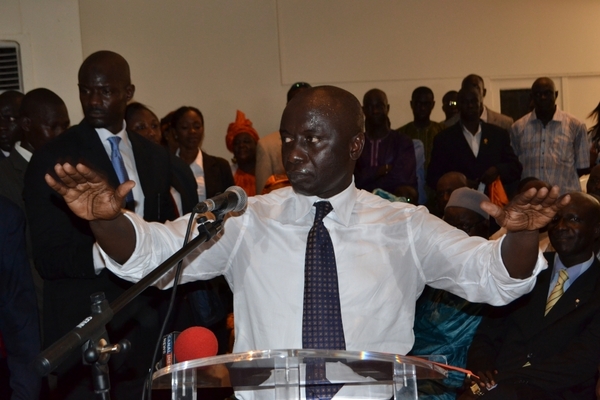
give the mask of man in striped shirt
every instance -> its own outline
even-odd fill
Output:
[[[561,194],[580,190],[579,176],[589,172],[589,151],[590,145],[587,137],[585,124],[569,114],[559,109],[555,103],[558,93],[555,88],[554,82],[549,78],[543,77],[536,80],[532,87],[532,98],[535,108],[532,112],[526,115],[513,124],[510,133],[512,146],[523,166],[522,178],[533,176],[551,184],[560,186]]]

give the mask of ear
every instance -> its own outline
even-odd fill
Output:
[[[559,92],[557,91],[555,91],[555,99],[559,97],[558,96]]]
[[[409,102],[410,104],[411,109],[414,109],[414,105],[412,100]]]
[[[487,92],[487,89],[484,88],[483,91],[483,97],[485,97]]]
[[[135,90],[135,85],[131,84],[126,87],[126,92],[127,100],[128,102],[132,100],[134,96]]]
[[[23,117],[21,118],[20,119],[20,128],[24,131],[28,132],[30,131],[31,123],[31,119],[27,117]]]
[[[364,132],[361,132],[352,138],[350,145],[350,155],[351,159],[357,161],[360,156],[362,152],[364,145],[365,139]]]

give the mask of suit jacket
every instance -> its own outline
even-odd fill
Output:
[[[45,183],[44,175],[52,170],[57,162],[82,162],[105,176],[109,183],[116,187],[119,181],[108,156],[95,130],[84,120],[36,151],[32,157],[25,176],[24,196],[26,209],[30,223],[34,252],[35,266],[44,280],[44,341],[46,346],[57,340],[90,314],[90,294],[100,291],[104,292],[109,302],[114,300],[132,285],[120,279],[105,269],[97,275],[94,269],[92,251],[95,240],[88,222],[75,216],[60,196]],[[144,218],[149,221],[164,221],[175,216],[170,194],[171,174],[169,155],[165,149],[132,132],[127,132],[132,146],[138,174],[145,198]],[[132,310],[130,314],[123,312],[117,314],[109,327],[109,334],[114,334],[116,340],[123,338],[126,325],[138,316],[133,311],[135,307],[131,305],[123,310]],[[135,350],[149,352],[138,344],[128,357],[141,357]],[[140,304],[146,301],[143,296],[136,300]]]
[[[0,261],[0,331],[7,353],[7,361],[10,373],[10,385],[13,391],[12,399],[38,399],[42,380],[29,365],[40,351],[41,347],[35,290],[26,251],[25,238],[25,218],[24,213],[17,205],[10,201],[6,197],[0,196]],[[0,395],[6,395],[4,389],[0,388]]]
[[[182,214],[186,214],[192,211],[193,207],[198,203],[197,182],[191,169],[182,159],[170,153],[170,160],[172,167],[172,186],[181,195],[182,209]]]
[[[235,185],[231,169],[228,162],[222,158],[210,155],[202,151],[202,156],[207,198],[213,197],[218,194],[223,192],[228,188]]]
[[[508,131],[509,131],[511,127],[514,122],[513,118],[510,117],[503,114],[498,113],[486,107],[487,113],[487,123],[498,126]]]
[[[486,106],[484,106],[487,112],[487,123],[494,125],[509,131],[511,127],[514,122],[513,118],[500,113],[498,113],[490,109]],[[460,114],[455,114],[454,116],[447,120],[443,122],[446,127],[452,126],[460,121]]]
[[[9,157],[0,160],[0,194],[8,198],[24,210],[25,208],[23,198],[23,182],[28,163],[14,148]]]
[[[544,312],[549,290],[552,271],[551,267],[539,274],[536,284],[531,293],[504,307],[493,309],[491,313],[482,320],[469,351],[467,367],[474,371],[493,369],[498,369],[497,382],[508,380],[518,380],[542,388],[558,399],[595,399],[594,391],[598,364],[600,360],[600,304],[600,263],[597,259],[568,289],[545,317]],[[545,253],[549,266],[553,265],[554,253]],[[532,365],[524,367],[527,362]]]
[[[482,122],[482,133],[478,156],[475,157],[463,134],[461,124],[456,124],[440,132],[434,139],[431,158],[427,173],[427,183],[430,187],[435,189],[437,182],[441,176],[448,172],[455,171],[461,172],[470,180],[480,179],[486,170],[493,166],[498,168],[502,182],[506,185],[516,182],[520,179],[522,167],[511,146],[508,132],[494,125]]]

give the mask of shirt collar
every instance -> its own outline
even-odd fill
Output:
[[[125,144],[129,146],[129,141],[126,132],[126,123],[127,122],[123,121],[122,128],[118,133],[114,134],[108,130],[104,128],[95,128],[95,129],[99,136],[102,142],[103,142],[109,139],[108,138],[115,136],[119,136]]]
[[[595,257],[592,252],[590,259],[582,263],[572,266],[568,268],[564,266],[558,254],[556,254],[554,263],[553,272],[553,277],[558,274],[561,269],[566,269],[568,272],[569,280],[571,284],[592,265]]]
[[[340,223],[345,226],[349,226],[352,212],[353,211],[357,196],[357,191],[353,179],[349,186],[341,192],[329,198],[325,199],[315,196],[305,196],[296,193],[297,199],[297,205],[294,217],[296,222],[312,212],[314,203],[320,201],[329,201],[333,207],[333,211],[327,215],[335,221]]]
[[[552,121],[562,121],[563,119],[563,113],[557,105],[556,108],[555,112],[553,116]],[[536,114],[535,109],[531,112],[531,115],[529,121],[532,121],[538,119]]]
[[[32,156],[32,152],[20,146],[21,142],[20,141],[16,141],[14,149],[28,162],[30,162]]]

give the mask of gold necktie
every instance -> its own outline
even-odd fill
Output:
[[[559,276],[555,286],[549,296],[546,304],[545,311],[546,316],[550,310],[557,302],[563,294],[564,292],[563,288],[564,284],[569,277],[566,269],[561,269],[559,272]]]

